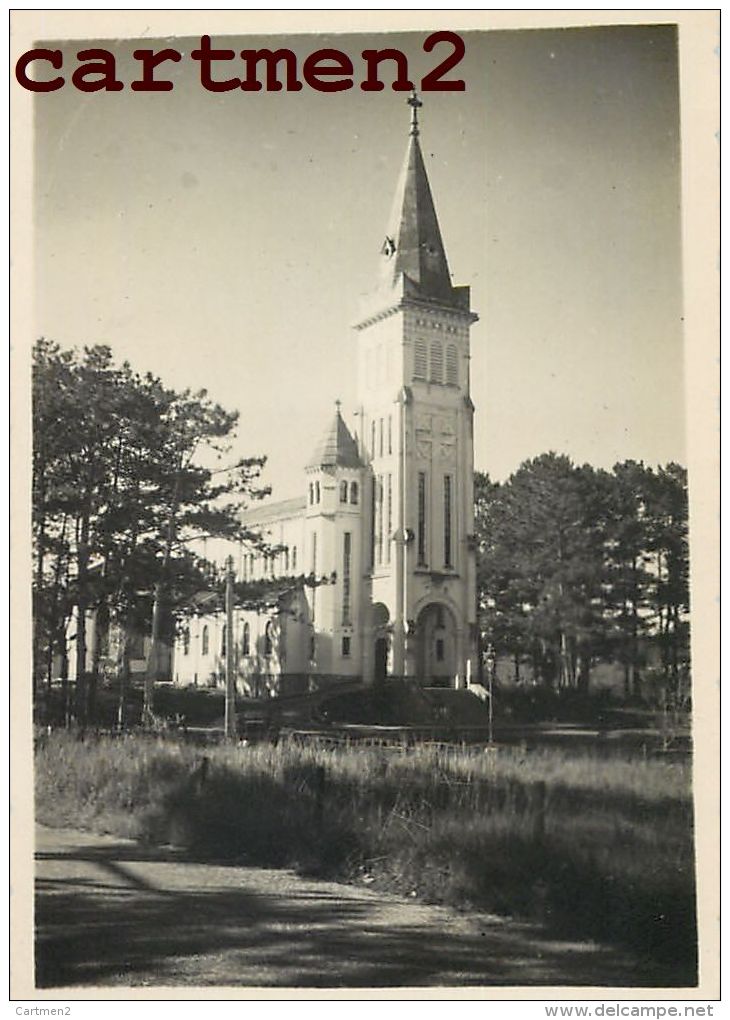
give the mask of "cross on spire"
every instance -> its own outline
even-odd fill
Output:
[[[411,116],[410,135],[417,137],[419,133],[418,120],[418,110],[423,104],[419,98],[415,88],[414,87],[411,94],[406,102],[411,108]]]

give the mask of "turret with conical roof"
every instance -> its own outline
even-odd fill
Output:
[[[307,504],[305,515],[308,557],[307,571],[323,582],[309,590],[310,615],[316,631],[311,664],[314,672],[347,675],[360,672],[359,634],[355,625],[361,607],[361,590],[355,579],[362,577],[362,539],[363,479],[365,467],[359,455],[356,442],[342,417],[338,399],[335,413],[306,467],[308,485]]]
[[[340,413],[340,404],[337,400],[335,415],[307,464],[307,468],[331,468],[338,467],[361,468],[362,464],[358,452],[357,445]]]

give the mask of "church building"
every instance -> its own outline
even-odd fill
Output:
[[[411,113],[407,150],[381,252],[380,272],[353,328],[358,377],[356,405],[348,422],[339,403],[304,469],[301,498],[265,504],[246,513],[245,524],[260,531],[276,554],[265,556],[243,545],[232,550],[237,580],[309,578],[283,587],[276,605],[264,610],[235,609],[233,635],[226,635],[224,614],[198,611],[175,643],[172,672],[177,683],[222,684],[227,654],[234,654],[238,691],[253,697],[307,689],[313,683],[349,679],[369,682],[390,677],[416,679],[425,686],[457,686],[477,677],[476,575],[473,506],[473,406],[470,396],[470,327],[478,317],[470,308],[470,288],[453,285],[419,140],[418,98],[409,98]]]

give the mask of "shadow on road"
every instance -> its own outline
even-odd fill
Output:
[[[670,985],[676,980],[621,953],[590,943],[555,942],[534,926],[464,915],[388,897],[382,898],[367,890],[302,879],[287,872],[192,862],[173,852],[159,851],[103,837],[43,830],[37,854],[36,919],[36,985],[43,988],[76,985],[232,985],[298,987],[353,987],[515,985],[602,985],[607,987]]]

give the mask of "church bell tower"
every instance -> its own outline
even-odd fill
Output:
[[[426,686],[451,686],[477,672],[476,581],[473,500],[473,406],[470,396],[469,330],[477,315],[470,310],[470,288],[453,286],[419,140],[418,111],[422,104],[414,93],[410,98],[411,118],[407,151],[381,253],[378,283],[355,326],[358,350],[358,400],[360,456],[367,468],[363,507],[363,562],[370,609],[362,614],[362,670],[365,681],[389,676],[416,678]]]

